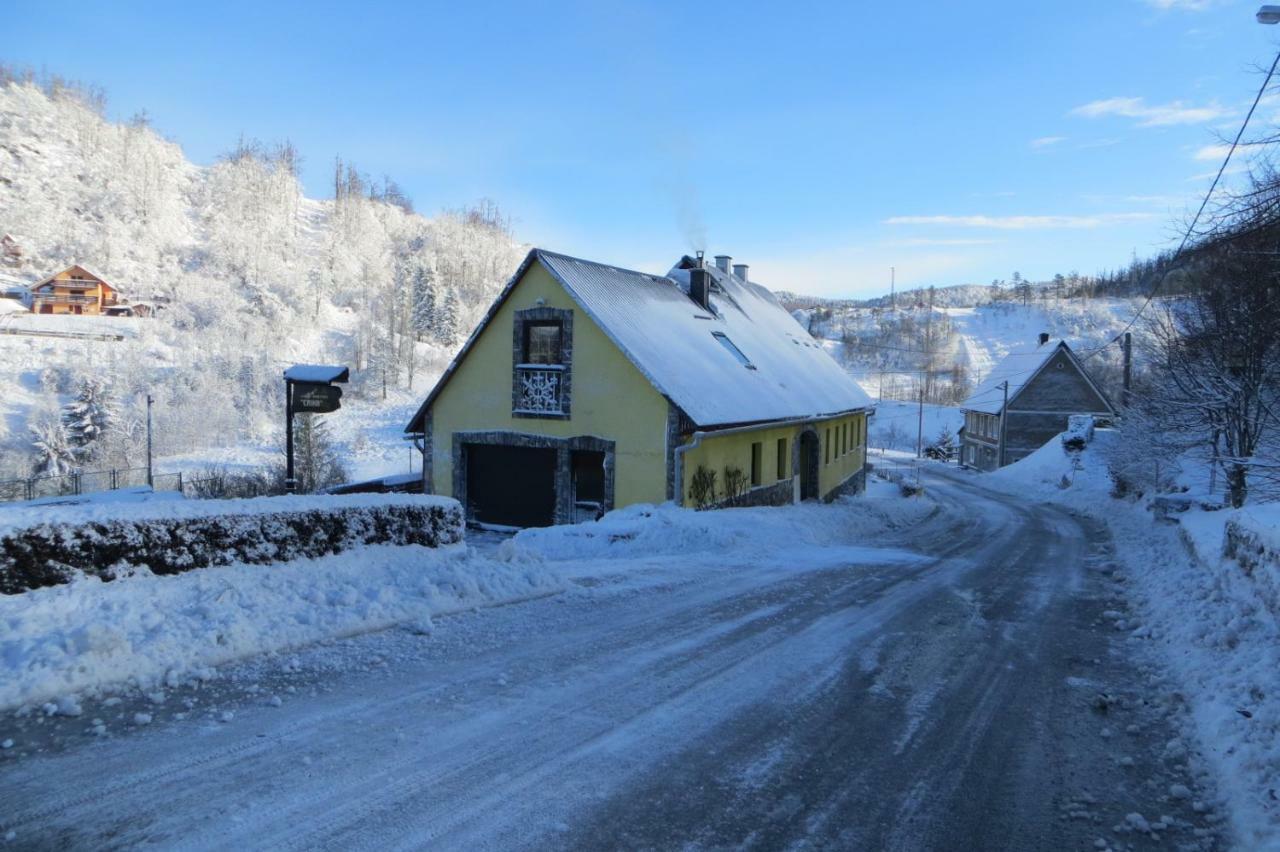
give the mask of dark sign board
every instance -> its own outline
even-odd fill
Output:
[[[339,409],[342,392],[341,388],[325,384],[305,382],[293,382],[293,411],[300,413],[326,413],[335,411]]]

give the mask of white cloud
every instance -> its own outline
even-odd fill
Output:
[[[890,245],[904,247],[945,246],[978,246],[998,244],[1000,241],[992,239],[966,238],[911,238],[895,241]]]
[[[1065,137],[1059,136],[1047,136],[1034,139],[1030,142],[1030,146],[1035,149],[1039,149],[1049,147],[1065,141]]]
[[[1231,146],[1224,144],[1217,144],[1202,147],[1195,152],[1194,159],[1198,161],[1221,161],[1226,157]]]
[[[884,223],[890,225],[939,225],[1006,230],[1053,229],[1087,229],[1151,219],[1155,215],[1150,213],[1105,213],[1084,216],[1074,215],[1026,215],[1004,216],[971,215],[967,216],[940,215],[924,216],[898,216],[885,219]]]
[[[1142,97],[1115,97],[1088,103],[1071,110],[1070,115],[1092,118],[1115,116],[1138,120],[1139,126],[1150,127],[1202,123],[1230,115],[1229,111],[1216,104],[1204,106],[1192,106],[1180,101],[1173,101],[1166,104],[1147,104]]]
[[[1147,5],[1163,10],[1203,11],[1219,4],[1217,0],[1145,0]]]

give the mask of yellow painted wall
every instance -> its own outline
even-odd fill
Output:
[[[861,414],[831,419],[816,423],[820,442],[819,451],[819,493],[824,497],[865,466],[866,456],[866,416]],[[841,425],[848,428],[848,438],[846,443],[842,443],[840,436]],[[830,456],[828,457],[828,432],[830,436]]]
[[[468,431],[508,431],[559,437],[596,435],[616,442],[615,475],[615,505],[619,507],[638,502],[660,503],[666,499],[666,454],[667,402],[539,262],[533,263],[432,405],[432,467],[434,493],[452,495],[452,433]],[[546,307],[573,310],[572,396],[569,419],[516,418],[511,415],[513,312],[534,307],[540,297]]]
[[[797,472],[791,469],[795,458],[794,447],[801,433],[807,426],[767,426],[723,435],[705,435],[698,446],[685,452],[682,467],[682,494],[686,497],[685,504],[690,505],[687,497],[694,473],[700,465],[716,472],[718,495],[723,498],[724,468],[730,465],[739,467],[749,479],[751,468],[751,448],[753,443],[762,442],[762,466],[761,487],[775,485],[779,478],[776,459],[776,440],[785,437],[788,443],[785,478],[795,479]],[[866,454],[866,414],[855,414],[813,423],[819,438],[818,480],[819,495],[824,498],[865,466]],[[848,427],[847,451],[839,441],[838,429],[842,424]],[[832,444],[829,460],[827,454],[828,433]]]

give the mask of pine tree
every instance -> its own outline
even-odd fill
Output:
[[[322,489],[345,481],[347,474],[339,454],[330,437],[324,420],[310,414],[301,414],[296,417],[294,426],[295,474],[299,493],[313,493]]]
[[[457,298],[453,289],[447,289],[436,311],[435,334],[437,341],[444,345],[452,345],[458,337],[459,315]]]
[[[411,279],[412,325],[419,340],[425,335],[433,335],[436,323],[437,299],[432,273],[423,265],[417,264],[413,270]]]
[[[88,462],[96,456],[101,448],[100,440],[113,428],[115,419],[115,408],[113,399],[103,383],[96,379],[85,379],[81,384],[75,400],[63,407],[62,422],[68,442],[81,462]]]

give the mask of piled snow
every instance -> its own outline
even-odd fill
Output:
[[[878,533],[913,526],[936,509],[929,501],[901,497],[896,486],[874,481],[865,494],[823,505],[811,503],[782,507],[746,507],[701,512],[665,504],[658,506],[639,504],[611,512],[595,523],[524,530],[509,543],[509,553],[552,560],[678,556],[768,557],[773,554],[786,563],[796,564],[818,550],[823,561],[892,561],[918,558],[911,554],[866,546]]]
[[[1113,430],[1096,430],[1093,443],[1073,458],[1056,439],[1023,460],[981,479],[982,483],[1029,498],[1057,502],[1106,522],[1112,531],[1126,589],[1143,621],[1127,627],[1131,635],[1177,683],[1202,750],[1226,802],[1238,848],[1280,850],[1280,626],[1280,615],[1268,606],[1267,577],[1245,572],[1239,564],[1223,558],[1224,525],[1234,518],[1275,544],[1280,511],[1274,507],[1257,507],[1234,512],[1205,512],[1194,509],[1177,516],[1178,526],[1155,524],[1146,505],[1110,499],[1110,479],[1106,469],[1106,446],[1119,438]],[[1071,486],[1060,488],[1064,473]]]
[[[90,576],[68,584],[0,598],[0,708],[39,703],[84,690],[127,684],[144,686],[207,675],[209,668],[235,659],[405,623],[427,632],[432,616],[554,593],[563,587],[558,575],[539,563],[515,564],[483,556],[463,545],[442,548],[367,546],[329,557],[297,560],[269,567],[235,564],[161,578],[144,571],[106,583]]]

